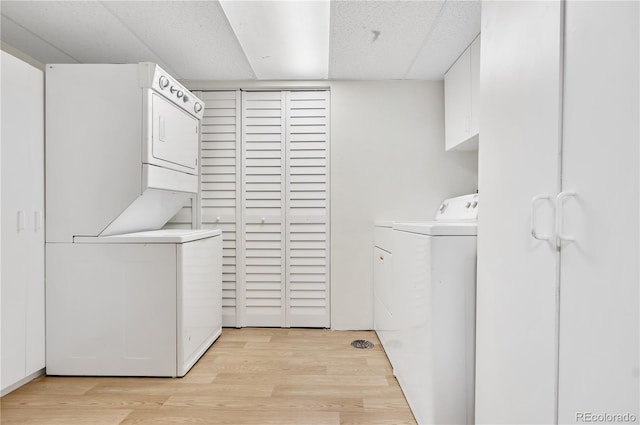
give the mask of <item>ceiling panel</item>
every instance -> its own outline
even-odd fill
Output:
[[[75,63],[79,62],[45,40],[39,37],[3,15],[0,18],[0,36],[3,42],[7,43],[11,46],[32,57],[37,59],[40,63]]]
[[[440,1],[333,1],[331,5],[330,78],[335,79],[402,79],[412,65],[444,2]]]
[[[472,1],[453,1],[449,0],[445,4],[437,20],[425,42],[413,66],[405,76],[409,79],[420,79],[435,80],[442,79],[444,74],[451,65],[480,32],[481,24],[480,20],[481,10],[481,4],[480,0]]]
[[[232,30],[218,1],[109,1],[102,4],[122,21],[127,28],[132,32],[173,69],[177,77],[186,80],[231,80],[254,79],[255,76]]]
[[[2,14],[67,55],[81,63],[127,63],[145,61],[157,62],[166,67],[169,72],[174,71],[165,65],[157,55],[136,37],[114,16],[98,2],[92,1],[2,1]],[[32,55],[31,49],[25,49],[25,53]]]
[[[158,63],[177,78],[188,80],[239,80],[258,79],[305,79],[321,78],[325,75],[278,71],[278,65],[290,66],[294,59],[304,66],[319,58],[329,58],[329,79],[383,80],[394,79],[441,79],[444,72],[478,33],[480,28],[480,1],[438,0],[395,1],[379,0],[332,0],[330,4],[329,53],[312,53],[306,48],[292,60],[267,51],[251,52],[253,58],[259,58],[263,65],[277,65],[272,73],[255,73],[219,2],[215,0],[197,1],[2,1],[1,40],[43,63],[130,63],[149,61]],[[297,13],[290,13],[296,25],[276,27],[278,34],[283,40],[303,38]],[[254,26],[241,23],[245,27],[240,30],[254,37],[267,37]],[[258,7],[266,3],[243,1],[244,5]]]

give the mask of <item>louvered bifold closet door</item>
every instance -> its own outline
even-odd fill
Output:
[[[286,279],[287,327],[330,327],[329,266],[329,120],[329,91],[313,91],[297,92],[286,92],[286,162],[287,166],[286,179]]]
[[[223,244],[223,282],[222,287],[223,297],[222,304],[223,326],[237,326],[236,297],[237,271],[242,268],[241,257],[237,256],[237,249],[240,218],[241,171],[240,162],[241,155],[240,130],[241,104],[239,91],[206,91],[194,93],[205,102],[204,117],[202,122],[201,163],[201,211],[202,227],[206,229],[213,228],[222,230]]]
[[[285,326],[285,263],[284,258],[285,228],[284,224],[285,210],[284,190],[285,180],[285,130],[285,116],[283,112],[285,94],[281,92],[242,92],[242,135],[243,175],[242,206],[243,211],[242,224],[242,255],[244,262],[244,293],[240,299],[244,304],[241,315],[243,326]]]

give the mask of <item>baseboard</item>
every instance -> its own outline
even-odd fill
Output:
[[[0,397],[2,397],[17,389],[31,381],[36,378],[45,375],[45,368],[42,368],[26,377],[21,379],[13,384],[10,385],[0,391]]]

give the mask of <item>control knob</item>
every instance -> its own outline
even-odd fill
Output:
[[[184,97],[183,96],[183,92],[180,90],[178,90],[176,94],[178,98]]]
[[[165,76],[160,76],[159,81],[160,88],[163,89],[167,87],[170,83],[168,78]]]
[[[202,105],[198,102],[197,101],[194,105],[194,111],[195,113],[199,113],[202,109]]]
[[[184,93],[183,100],[185,103],[189,101],[189,97],[185,94]]]

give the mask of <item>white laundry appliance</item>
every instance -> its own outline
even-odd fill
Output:
[[[150,63],[109,65],[46,65],[46,366],[48,375],[183,376],[221,333],[221,311],[222,247],[221,230],[161,229],[190,200],[196,210],[199,181],[199,142],[203,103],[158,66]]]
[[[385,256],[393,258],[390,274],[384,281],[388,288],[376,291],[387,299],[376,301],[376,308],[385,307],[382,312],[375,311],[376,329],[412,411],[420,424],[473,424],[474,419],[475,305],[477,212],[478,208],[478,194],[473,194],[444,200],[433,221],[380,223],[376,228],[376,244],[384,247]]]

